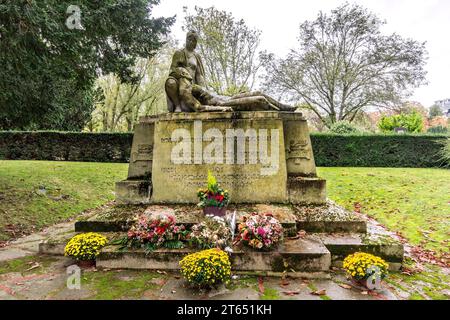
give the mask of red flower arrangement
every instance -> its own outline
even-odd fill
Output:
[[[271,213],[263,214],[254,213],[249,216],[244,216],[238,226],[238,236],[237,243],[241,242],[256,249],[270,249],[283,239],[283,229],[277,218],[276,220]]]
[[[135,224],[128,230],[127,237],[122,242],[123,247],[142,247],[148,251],[152,251],[160,247],[173,248],[179,248],[183,247],[182,241],[185,240],[188,233],[184,225],[177,225],[175,217],[172,215],[163,213],[156,215],[149,215],[143,214],[137,217]]]

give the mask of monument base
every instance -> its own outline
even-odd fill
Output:
[[[371,253],[381,257],[389,263],[391,270],[398,270],[403,260],[403,244],[395,238],[352,212],[350,212],[328,200],[325,205],[317,206],[304,206],[256,204],[250,205],[230,205],[228,212],[236,211],[238,220],[241,215],[247,215],[253,212],[262,213],[271,212],[280,222],[284,228],[285,240],[274,250],[263,252],[243,247],[235,247],[232,255],[233,272],[277,272],[281,274],[289,272],[316,274],[318,272],[327,272],[331,266],[339,266],[347,255],[359,251]],[[202,209],[194,205],[123,205],[112,204],[93,209],[89,218],[76,221],[74,232],[66,233],[48,239],[40,244],[40,253],[64,255],[64,248],[70,238],[79,232],[101,232],[111,241],[125,237],[136,216],[146,211],[170,213],[176,217],[177,223],[185,225],[189,229],[194,224],[201,222],[204,217]],[[178,261],[185,255],[199,250],[188,246],[182,249],[161,249],[148,254],[136,248],[121,252],[115,244],[104,248],[97,259],[97,267],[125,269],[145,269],[168,270],[178,269]]]

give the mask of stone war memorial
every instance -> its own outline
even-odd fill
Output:
[[[389,263],[389,268],[398,270],[403,259],[403,245],[388,234],[356,213],[348,211],[327,199],[326,181],[318,176],[307,121],[294,107],[286,105],[259,91],[242,93],[234,96],[221,96],[207,90],[204,84],[204,69],[201,58],[195,51],[198,38],[196,32],[188,32],[186,40],[186,47],[175,52],[165,86],[167,98],[167,113],[143,117],[135,128],[129,163],[128,176],[115,184],[115,205],[98,208],[92,216],[75,222],[74,233],[98,232],[113,240],[103,248],[96,258],[97,267],[112,269],[138,269],[181,270],[189,281],[188,257],[202,249],[219,247],[229,253],[232,272],[253,272],[274,275],[290,274],[308,277],[327,277],[332,266],[341,266],[345,257],[360,250],[380,257]],[[39,246],[42,253],[59,253],[68,239],[50,239]],[[211,228],[210,219],[220,220],[218,228],[209,239],[204,233]],[[251,228],[258,223],[265,226],[258,228],[252,239]],[[213,218],[206,212],[213,212]]]

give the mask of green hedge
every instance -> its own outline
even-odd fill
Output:
[[[428,167],[448,167],[450,164],[443,161],[439,154],[443,147],[443,143],[450,137],[446,136],[430,135],[345,135],[313,134],[311,136],[315,159],[317,166],[332,167],[411,167],[415,168]]]
[[[0,131],[0,159],[29,160],[87,161],[88,162],[128,162],[130,154],[132,139],[132,134],[126,133],[91,133],[69,132],[40,131],[30,132]]]
[[[449,136],[431,135],[351,135],[311,134],[314,153],[317,166],[332,167],[342,166],[363,167],[444,167],[450,165],[442,161],[438,155],[443,143]],[[83,133],[39,131],[35,132],[0,132],[0,159],[33,160],[91,161],[96,162],[128,162],[132,139],[132,133]]]

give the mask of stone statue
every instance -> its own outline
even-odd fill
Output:
[[[216,94],[206,90],[204,80],[205,73],[203,64],[201,58],[195,51],[197,45],[198,37],[196,31],[188,31],[186,38],[186,44],[184,49],[175,51],[171,64],[169,76],[165,84],[165,89],[167,97],[168,112],[193,112],[216,111],[255,111],[260,110],[289,111],[293,111],[297,108],[283,104],[268,96],[258,91],[239,94],[230,97]]]

